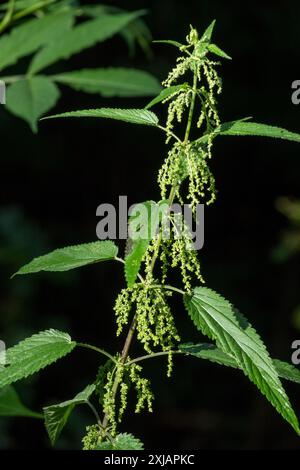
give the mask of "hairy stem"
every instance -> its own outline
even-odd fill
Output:
[[[197,90],[197,76],[194,72],[193,85],[193,93],[189,112],[187,125],[183,143],[176,135],[176,140],[181,142],[183,146],[187,145],[189,139],[193,117]],[[121,364],[125,363],[128,356],[131,344],[134,336],[137,320],[137,315],[135,314],[132,321],[128,332],[126,337],[121,356]],[[161,244],[163,234],[160,230],[155,252],[152,258],[150,268],[150,275],[153,271],[158,257],[159,248]],[[173,184],[173,185],[170,191],[168,202],[169,209],[170,209],[174,201],[178,187],[177,182]],[[112,396],[115,397],[118,389],[119,383],[118,376],[116,376],[112,389]],[[108,414],[105,412],[102,424],[103,430],[105,431],[107,427],[108,423]],[[166,130],[162,126],[161,129]],[[160,352],[158,355],[162,355]],[[179,292],[182,293],[183,291]]]

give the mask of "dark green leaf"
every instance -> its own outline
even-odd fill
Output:
[[[51,441],[52,445],[54,445],[66,423],[75,406],[82,404],[86,404],[93,393],[95,389],[95,385],[88,385],[84,390],[76,395],[73,399],[57,404],[46,407],[43,408],[45,420],[45,424],[49,437]]]
[[[279,379],[278,374],[264,345],[258,335],[245,318],[238,312],[234,308],[230,303],[218,294],[211,290],[203,287],[194,288],[193,294],[185,296],[185,304],[189,314],[197,328],[204,334],[216,341],[217,346],[224,352],[235,359],[239,366],[249,378],[253,382],[272,404],[281,415],[288,421],[298,434],[300,433],[298,421],[288,399]]]
[[[58,88],[49,78],[38,76],[16,82],[9,86],[7,92],[7,103],[6,108],[12,113],[28,122],[33,132],[37,132],[37,121],[41,116],[52,108],[56,103],[60,95]]]
[[[0,389],[0,416],[19,417],[43,418],[43,415],[32,411],[22,404],[18,395],[14,388],[10,385]]]
[[[56,330],[51,329],[36,334],[22,341],[12,348],[7,349],[6,353],[7,367],[0,369],[0,388],[27,377],[32,374],[35,373],[56,361],[72,351],[77,344],[71,340],[69,335]]]
[[[282,128],[267,125],[263,124],[250,122],[240,121],[234,121],[221,124],[220,128],[216,130],[216,133],[221,135],[244,136],[258,136],[276,138],[288,140],[298,142],[300,142],[300,134],[294,133],[289,131]]]
[[[27,21],[20,26],[13,28],[11,33],[3,35],[0,39],[0,70],[1,70],[13,64],[21,58],[34,52],[40,47],[53,41],[57,44],[62,34],[67,34],[72,25],[74,12],[70,11],[64,11],[46,15],[40,18]]]
[[[54,77],[55,81],[68,85],[77,90],[92,93],[99,93],[106,97],[118,96],[122,97],[151,96],[159,93],[161,87],[157,79],[148,73],[140,70],[121,68],[109,68],[105,69],[85,69],[77,71],[60,74]]]
[[[98,18],[86,21],[80,24],[71,30],[65,33],[62,41],[56,41],[51,43],[39,52],[34,58],[29,68],[31,74],[36,73],[61,59],[67,59],[74,54],[78,53],[83,50],[92,46],[109,38],[121,30],[128,23],[139,16],[142,12],[135,12],[131,13],[124,13],[112,15],[102,15]]]

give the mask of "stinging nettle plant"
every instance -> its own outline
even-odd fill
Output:
[[[211,41],[215,22],[200,36],[192,26],[184,45],[174,41],[162,41],[178,48],[180,55],[174,68],[163,83],[164,90],[143,109],[100,109],[76,111],[50,117],[83,117],[106,118],[155,127],[166,134],[167,155],[158,175],[161,202],[143,202],[147,216],[138,222],[135,216],[129,216],[129,229],[136,228],[140,236],[128,239],[124,259],[118,257],[118,248],[111,240],[101,241],[63,248],[35,259],[20,269],[16,274],[21,275],[46,271],[65,271],[90,264],[111,260],[123,263],[126,284],[114,303],[117,335],[124,335],[124,346],[120,353],[107,352],[97,346],[75,342],[68,334],[53,330],[43,331],[28,338],[7,350],[7,365],[0,370],[1,403],[5,402],[12,415],[27,415],[10,385],[44,368],[77,348],[89,348],[103,357],[95,380],[71,400],[43,408],[43,415],[51,443],[55,443],[75,406],[79,404],[87,404],[95,414],[96,423],[88,428],[83,441],[83,449],[143,449],[143,443],[131,434],[120,432],[128,395],[134,389],[137,397],[135,412],[153,409],[154,392],[148,379],[143,375],[142,361],[159,356],[167,356],[167,377],[172,374],[174,356],[179,354],[204,359],[226,366],[242,370],[287,422],[300,434],[298,421],[281,382],[281,378],[300,383],[300,373],[293,365],[271,358],[262,340],[248,321],[228,300],[204,285],[203,275],[188,229],[175,213],[169,210],[174,202],[189,203],[195,216],[198,203],[212,203],[216,198],[215,181],[209,166],[215,138],[222,136],[264,136],[300,142],[300,135],[280,128],[252,122],[246,119],[221,124],[217,107],[217,97],[223,89],[215,57],[231,58]],[[187,313],[197,329],[213,343],[182,343],[169,303],[170,296],[180,296]],[[160,124],[157,115],[148,109],[160,103],[165,104],[168,109],[166,125]],[[133,341],[138,341],[146,352],[140,357],[131,357],[130,350]],[[178,268],[180,286],[168,285],[169,271]],[[185,227],[178,237],[178,221]],[[152,221],[151,233],[146,229],[150,216]],[[169,237],[165,236],[166,221],[169,225]],[[27,411],[28,416],[34,412]]]

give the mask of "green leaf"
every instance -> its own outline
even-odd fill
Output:
[[[154,40],[153,43],[160,43],[174,46],[178,48],[184,47],[182,46],[184,45],[176,41],[172,40]]]
[[[282,128],[267,125],[263,124],[250,122],[240,121],[234,121],[221,124],[221,125],[216,131],[216,133],[221,135],[244,136],[258,136],[276,138],[288,140],[298,142],[300,142],[300,134],[294,133],[289,131]]]
[[[92,93],[99,93],[103,96],[108,97],[118,96],[122,97],[151,96],[160,92],[161,87],[157,79],[153,76],[146,72],[134,69],[118,68],[108,68],[106,69],[100,68],[98,69],[86,69],[60,74],[53,77],[55,81],[68,85],[77,90]]]
[[[298,434],[300,433],[298,421],[282,386],[274,366],[263,343],[255,331],[243,316],[238,313],[230,303],[218,294],[211,290],[203,287],[194,288],[193,295],[186,294],[184,298],[185,304],[189,314],[197,328],[204,334],[216,341],[217,346],[236,360],[237,364],[266,397],[281,415],[288,421]]]
[[[43,418],[43,415],[32,411],[22,404],[18,395],[14,388],[10,385],[0,389],[0,416],[19,417]]]
[[[223,58],[229,59],[231,60],[232,58],[226,53],[216,45],[214,44],[209,44],[208,46],[208,50],[212,53]]]
[[[28,122],[33,132],[37,132],[37,121],[41,116],[52,108],[56,103],[60,95],[58,88],[50,79],[40,76],[32,77],[25,80],[21,80],[10,85],[7,91],[7,103],[6,108],[12,113]]]
[[[36,273],[42,271],[61,272],[66,271],[90,264],[113,259],[117,256],[118,250],[117,246],[110,240],[100,241],[78,245],[71,246],[55,250],[52,252],[42,256],[35,258],[29,263],[18,270],[12,277],[16,275]]]
[[[114,438],[112,442],[110,441],[105,441],[101,443],[98,445],[96,450],[132,450],[139,451],[144,450],[144,446],[142,442],[131,434],[127,433],[121,433],[123,434],[118,434],[115,439]]]
[[[240,368],[235,359],[231,356],[225,353],[219,348],[213,344],[205,343],[194,344],[190,343],[186,343],[179,346],[179,350],[185,354],[194,356],[202,359],[206,359],[213,362],[230,367],[240,369]],[[273,359],[273,364],[278,374],[278,376],[284,379],[300,384],[300,371],[294,366],[288,363],[275,359]]]
[[[161,102],[173,94],[179,91],[188,87],[188,86],[187,82],[183,84],[178,85],[167,87],[169,88],[164,88],[153,100],[149,102],[145,108],[146,109],[148,109]]]
[[[58,438],[62,430],[66,424],[70,415],[75,407],[76,406],[82,404],[86,404],[93,393],[95,389],[95,385],[88,385],[84,390],[76,395],[73,399],[57,404],[46,407],[43,408],[44,415],[45,421],[45,425],[51,442],[53,446]]]
[[[34,52],[40,47],[53,41],[59,42],[59,38],[63,35],[67,34],[73,22],[74,11],[64,11],[46,15],[38,19],[28,20],[20,26],[16,27],[8,34],[3,35],[0,39],[0,48],[1,52],[0,57],[0,70],[1,70],[15,63],[21,58]]]
[[[164,200],[157,204],[153,201],[146,201],[146,202],[134,205],[134,214],[129,217],[129,237],[126,245],[131,244],[130,249],[125,258],[125,275],[127,283],[129,287],[135,283],[140,267],[142,261],[148,248],[150,242],[156,235],[162,211],[164,211],[164,205],[168,206]]]
[[[27,377],[35,373],[56,361],[72,351],[77,344],[71,340],[69,335],[53,329],[50,329],[34,335],[22,341],[12,348],[7,349],[6,356],[8,366],[0,370],[0,388]]]
[[[127,109],[105,108],[99,108],[101,109],[96,109],[73,111],[56,115],[50,116],[45,117],[44,119],[62,118],[69,117],[83,117],[104,118],[118,120],[130,123],[143,125],[156,126],[158,125],[158,118],[153,112],[142,109]]]
[[[273,361],[276,369],[280,377],[281,377],[287,380],[300,384],[300,371],[296,367],[291,364],[276,359]]]
[[[81,51],[109,38],[118,32],[126,25],[134,19],[141,15],[141,12],[135,12],[131,13],[124,13],[111,15],[105,14],[98,18],[86,21],[80,24],[64,34],[63,40],[52,42],[39,52],[33,59],[28,70],[31,74],[36,73],[61,59],[67,59],[71,56]]]
[[[210,42],[214,29],[216,21],[217,20],[213,20],[206,30],[205,31],[202,37],[201,36],[201,41],[204,42]]]

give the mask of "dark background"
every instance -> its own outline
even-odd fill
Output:
[[[9,280],[9,276],[31,258],[62,246],[95,240],[96,207],[104,202],[117,204],[119,195],[128,195],[129,204],[159,197],[155,178],[165,155],[163,136],[154,129],[94,120],[41,122],[38,135],[34,136],[24,122],[1,110],[0,142],[1,148],[0,275],[0,318],[1,338],[9,345],[35,332],[52,327],[67,331],[77,340],[97,344],[113,352],[121,348],[122,339],[117,341],[114,336],[113,300],[124,284],[121,265],[107,264],[56,275],[45,274]],[[265,341],[272,356],[290,361],[292,341],[300,338],[300,332],[292,326],[291,313],[300,301],[299,280],[299,257],[282,264],[275,263],[271,255],[288,221],[276,211],[275,202],[280,195],[299,197],[300,146],[290,142],[228,137],[216,142],[212,164],[217,183],[218,201],[206,210],[205,245],[200,255],[207,285],[230,299],[253,323]],[[106,2],[131,10],[146,7],[149,13],[146,19],[154,37],[183,41],[191,23],[201,31],[216,17],[215,42],[233,57],[233,62],[224,61],[222,68],[224,88],[219,104],[222,121],[251,116],[257,121],[277,125],[300,132],[299,119],[300,107],[291,103],[291,83],[299,77],[300,36],[299,31],[300,4],[297,0],[244,2],[226,1],[157,1]],[[153,415],[127,413],[121,429],[141,437],[148,449],[229,449],[298,448],[300,440],[242,373],[196,359],[176,357],[175,371],[171,379],[165,378],[165,361],[157,359],[145,363],[145,373],[151,378],[156,397]],[[44,405],[69,399],[95,378],[99,358],[90,351],[76,351],[60,362],[16,387],[24,402],[37,410]],[[176,59],[176,50],[162,45],[153,45],[154,58],[150,62],[140,50],[132,60],[120,36],[72,58],[67,66],[70,70],[88,66],[132,66],[149,70],[162,80]],[[27,449],[50,448],[42,423],[23,419],[0,419],[0,448]],[[143,107],[148,99],[108,99],[74,92],[66,88],[55,111],[106,106]],[[93,422],[93,418],[83,406],[75,412],[58,443],[58,448],[79,448],[85,425]],[[176,320],[183,341],[199,341],[199,336],[189,320],[180,302],[173,300]],[[284,383],[297,413],[300,417],[300,394],[297,385]]]

